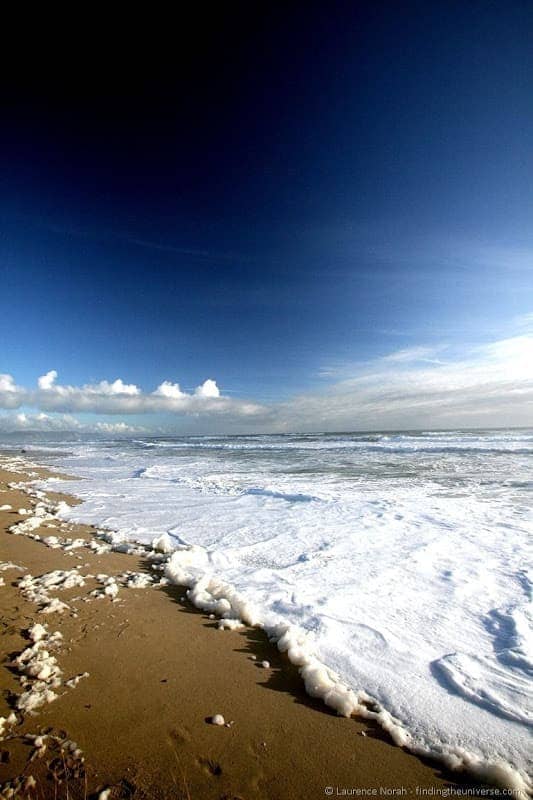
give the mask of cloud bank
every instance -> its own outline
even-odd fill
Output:
[[[165,424],[158,423],[157,429],[169,432],[176,429],[176,417],[181,418],[180,432],[266,432],[407,429],[427,428],[533,426],[533,333],[525,333],[472,348],[457,357],[444,344],[437,347],[418,346],[393,352],[372,361],[323,367],[320,373],[330,384],[322,390],[299,395],[287,401],[268,405],[224,396],[214,379],[208,378],[192,392],[184,392],[178,383],[165,380],[149,393],[121,379],[77,386],[59,384],[57,370],[51,370],[38,378],[36,389],[19,386],[12,375],[0,374],[0,407],[8,412],[0,416],[0,430],[92,430],[110,434],[148,432],[155,428],[130,426],[127,420],[128,415],[164,415]],[[118,422],[100,421],[83,426],[73,414],[122,415],[127,418]]]
[[[0,417],[0,432],[27,432],[90,433],[113,435],[127,435],[148,433],[147,429],[141,426],[133,426],[123,422],[112,423],[99,421],[94,423],[82,423],[72,415],[66,414],[59,414],[49,415],[41,412],[36,414],[21,412]]]
[[[95,384],[86,384],[82,386],[62,385],[57,383],[58,374],[56,370],[51,370],[38,378],[36,389],[17,386],[12,375],[0,374],[0,408],[13,409],[24,407],[35,408],[45,412],[112,414],[140,414],[165,412],[187,415],[195,414],[253,416],[263,412],[263,407],[255,403],[224,397],[213,379],[207,379],[191,393],[183,392],[177,383],[163,381],[152,393],[144,393],[137,385],[124,383],[119,377],[112,382],[103,380]]]
[[[405,429],[466,427],[533,426],[533,335],[521,335],[474,348],[460,358],[446,357],[447,347],[415,348],[399,351],[365,364],[339,365],[326,371],[328,376],[341,378],[324,392],[298,396],[276,410],[287,429],[299,424],[298,429],[333,430]]]

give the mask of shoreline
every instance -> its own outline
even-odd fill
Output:
[[[31,643],[22,637],[33,625],[46,623],[49,634],[59,629],[63,643],[53,657],[67,683],[59,682],[60,697],[39,707],[39,717],[28,715],[9,728],[9,738],[0,743],[2,752],[10,743],[15,757],[0,765],[1,782],[14,779],[28,746],[29,728],[59,730],[69,731],[63,739],[82,753],[80,764],[73,766],[70,795],[77,780],[84,795],[112,788],[111,797],[151,795],[194,797],[323,797],[326,787],[384,791],[414,794],[475,788],[465,775],[447,772],[441,763],[425,761],[392,744],[388,736],[372,720],[338,717],[319,700],[307,696],[298,669],[270,643],[262,629],[246,627],[217,634],[214,616],[200,611],[184,598],[185,589],[160,581],[159,562],[146,559],[146,548],[130,547],[130,554],[106,551],[90,526],[46,520],[42,523],[56,528],[35,527],[36,536],[66,536],[79,544],[67,550],[24,536],[6,534],[6,528],[26,519],[15,510],[35,503],[20,488],[7,490],[7,485],[52,475],[49,470],[39,469],[40,475],[30,476],[33,466],[17,458],[25,472],[8,473],[0,462],[0,506],[11,505],[13,509],[1,512],[2,558],[43,577],[58,569],[84,577],[70,585],[53,584],[57,602],[69,606],[43,614],[27,595],[49,589],[31,581],[21,592],[19,576],[25,572],[3,571],[2,606],[7,601],[9,626],[4,630],[2,688],[11,694],[10,704],[4,700],[0,715],[8,717],[20,688],[20,674],[7,674],[6,653],[22,653]],[[27,777],[33,769],[44,797],[58,788],[50,777],[46,751],[62,746],[51,733],[45,751],[22,770]],[[57,502],[78,503],[75,498],[47,492],[46,497]],[[208,721],[214,714],[223,714],[230,727],[212,725]],[[48,498],[36,501],[49,508]]]

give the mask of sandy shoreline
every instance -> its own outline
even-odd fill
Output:
[[[461,776],[447,774],[438,764],[425,763],[392,744],[380,728],[368,722],[341,718],[305,694],[299,673],[257,628],[218,632],[216,622],[184,600],[182,588],[158,583],[160,575],[142,555],[99,551],[93,528],[48,520],[33,532],[43,538],[51,535],[94,542],[95,550],[82,546],[69,550],[51,548],[39,540],[7,533],[7,529],[26,518],[17,511],[36,504],[19,488],[8,488],[8,484],[28,480],[28,474],[0,469],[0,505],[13,507],[0,512],[0,561],[15,564],[0,573],[6,585],[0,587],[2,618],[1,716],[8,718],[16,710],[16,719],[6,725],[0,747],[0,783],[5,797],[17,776],[34,777],[37,797],[91,796],[111,786],[110,797],[239,798],[319,798],[331,787],[333,796],[354,795],[356,789],[376,790],[378,796],[400,794],[412,796],[460,785]],[[18,697],[29,688],[20,685],[24,664],[14,665],[18,656],[32,644],[27,632],[37,623],[47,626],[48,635],[59,632],[63,639],[51,651],[61,673],[54,701],[37,707],[35,715],[17,710]],[[23,581],[28,573],[36,579],[55,570],[75,571],[86,578],[69,588],[44,588],[47,595],[69,606],[61,612],[42,613],[48,604],[34,601],[43,585]],[[154,578],[146,588],[129,588],[126,583],[144,583],[131,576],[139,574]],[[207,722],[213,714],[222,714],[231,727],[218,727]],[[49,495],[52,501],[77,502],[65,495]],[[83,675],[74,687],[66,683]],[[36,678],[26,675],[30,689]],[[49,737],[32,741],[28,736],[43,736]]]

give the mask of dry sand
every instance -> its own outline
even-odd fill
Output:
[[[22,691],[19,672],[9,664],[29,643],[26,632],[35,622],[46,623],[50,632],[61,631],[64,642],[55,654],[63,676],[58,699],[41,707],[36,715],[21,715],[0,746],[0,782],[7,797],[6,783],[21,775],[34,777],[36,797],[89,797],[111,786],[110,797],[189,798],[196,800],[306,799],[328,796],[358,789],[375,789],[378,797],[395,788],[406,796],[417,796],[417,786],[436,790],[457,785],[457,776],[446,775],[437,764],[424,763],[391,743],[379,728],[353,719],[340,718],[304,693],[298,672],[268,641],[260,630],[218,631],[215,622],[183,600],[184,590],[172,586],[121,589],[116,603],[107,598],[84,601],[92,590],[103,588],[92,578],[84,586],[50,592],[69,605],[69,611],[45,615],[23,595],[17,584],[25,573],[36,577],[56,569],[70,570],[82,565],[78,573],[116,575],[127,570],[150,572],[150,564],[137,556],[115,553],[97,555],[86,549],[63,552],[26,537],[9,534],[6,529],[22,519],[16,509],[31,507],[30,498],[19,489],[8,489],[8,484],[27,479],[26,475],[0,470],[0,505],[9,504],[14,510],[0,512],[0,560],[22,566],[25,572],[9,569],[0,573],[6,583],[0,590],[2,661],[0,715],[9,716]],[[92,539],[95,532],[88,526],[60,524],[62,528],[37,530],[37,534]],[[45,750],[30,761],[37,748],[26,736],[48,731]],[[207,720],[219,712],[232,726],[219,728]],[[64,685],[69,678],[88,671],[74,689]],[[69,743],[74,741],[84,755],[68,756]],[[259,665],[264,659],[271,663],[268,669]]]

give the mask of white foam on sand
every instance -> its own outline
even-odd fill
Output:
[[[63,685],[71,689],[76,687],[82,678],[89,677],[89,673],[85,672],[63,682],[63,675],[54,652],[58,651],[63,643],[63,637],[60,631],[50,633],[46,624],[35,623],[25,632],[31,644],[14,657],[11,667],[17,671],[23,692],[16,698],[15,705],[17,713],[13,712],[6,718],[0,717],[0,737],[21,721],[19,717],[36,714],[43,706],[56,700],[59,696],[58,691]],[[44,737],[34,737],[39,756],[43,755],[46,748]]]
[[[69,483],[69,488],[86,502],[61,514],[70,520],[91,522],[108,529],[107,543],[130,551],[138,540],[157,547],[155,555],[167,559],[165,578],[189,587],[188,596],[195,605],[221,618],[221,626],[260,625],[300,669],[307,691],[340,712],[376,719],[395,741],[416,753],[440,758],[449,768],[467,770],[479,779],[520,789],[530,788],[530,708],[533,650],[530,633],[533,575],[528,569],[532,523],[529,470],[533,453],[531,433],[455,434],[319,437],[249,437],[75,446],[70,457],[57,460],[65,470],[91,479]]]
[[[40,707],[57,699],[58,695],[56,691],[62,684],[62,674],[56,658],[50,651],[60,646],[62,642],[62,636],[59,631],[49,635],[46,626],[35,624],[27,632],[33,644],[24,650],[14,659],[13,664],[20,674],[20,682],[25,691],[17,698],[16,705],[17,710],[24,714],[35,714]]]

